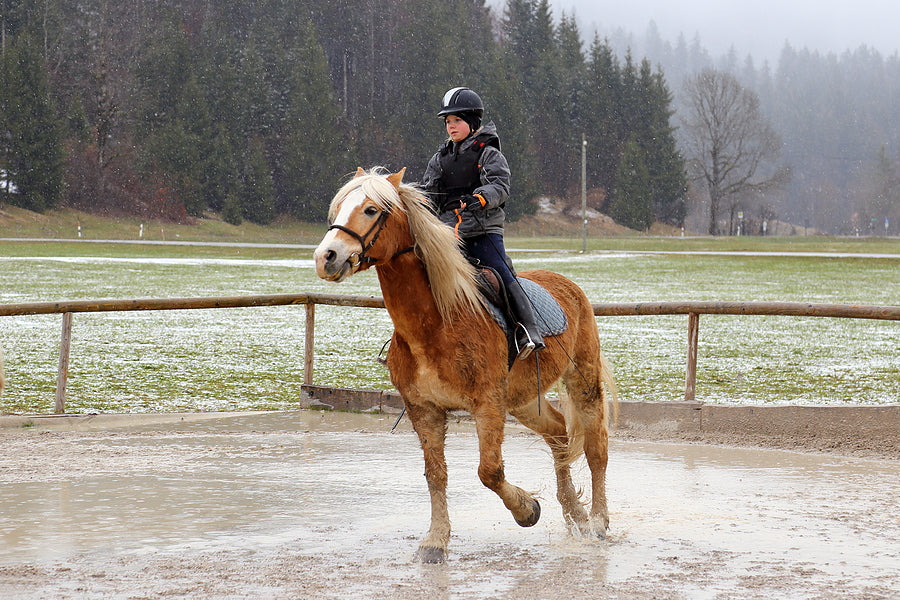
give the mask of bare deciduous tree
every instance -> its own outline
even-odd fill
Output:
[[[705,69],[685,82],[684,89],[688,114],[683,123],[685,151],[694,179],[705,184],[709,195],[710,205],[709,234],[716,235],[722,233],[720,221],[723,207],[730,212],[730,222],[734,222],[734,213],[741,203],[783,183],[789,175],[787,168],[774,166],[782,147],[781,139],[761,113],[758,96],[753,92],[742,87],[733,75],[713,69]]]

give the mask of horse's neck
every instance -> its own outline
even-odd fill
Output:
[[[425,266],[414,253],[407,253],[384,265],[380,265],[376,268],[385,304],[396,331],[407,337],[426,337],[443,324],[429,286]]]

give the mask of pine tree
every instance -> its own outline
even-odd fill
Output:
[[[219,129],[211,142],[209,155],[203,163],[200,178],[201,191],[203,198],[203,205],[216,212],[224,211],[229,199],[236,200],[239,196],[239,184],[238,167],[239,161],[231,141],[231,137],[225,130],[223,126],[218,125]]]
[[[508,220],[513,221],[525,215],[535,213],[538,205],[528,200],[538,195],[541,190],[537,174],[537,166],[539,159],[536,148],[532,142],[529,119],[530,113],[525,97],[523,84],[519,78],[509,77],[509,73],[514,72],[508,56],[503,53],[499,47],[494,48],[491,64],[496,65],[489,73],[483,88],[479,89],[487,105],[486,118],[495,122],[501,139],[502,149],[508,161],[511,173],[511,183],[510,198],[505,207]]]
[[[537,0],[532,5],[530,28],[531,65],[523,64],[522,78],[525,85],[525,94],[528,102],[532,142],[538,149],[537,175],[541,191],[557,195],[565,193],[568,182],[565,176],[569,148],[564,133],[572,128],[564,112],[563,91],[561,87],[562,72],[551,11],[547,0]]]
[[[895,225],[900,219],[900,167],[897,162],[893,160],[885,145],[879,148],[875,162],[867,179],[870,183],[866,186],[865,195],[866,200],[858,208],[859,215],[869,223],[875,224],[872,228],[872,233],[879,234],[887,234],[890,230],[891,220]]]
[[[6,174],[6,180],[14,183],[18,190],[16,194],[10,194],[11,186],[4,186],[3,201],[36,211],[44,211],[54,207],[60,199],[63,187],[63,159],[61,145],[61,127],[50,99],[48,77],[39,43],[27,33],[20,33],[13,39],[8,38],[0,60],[0,119],[0,167]]]
[[[681,225],[686,214],[685,196],[687,188],[687,180],[685,162],[677,148],[673,128],[670,122],[673,112],[671,108],[672,96],[667,87],[662,72],[653,73],[648,60],[644,59],[641,64],[639,78],[637,82],[637,108],[640,118],[635,122],[636,130],[631,134],[643,150],[650,177],[650,186],[648,193],[653,202],[653,212],[656,220],[673,225]]]
[[[586,133],[588,117],[584,112],[586,66],[581,37],[575,18],[563,15],[556,31],[556,41],[559,60],[559,128],[554,135],[559,141],[559,158],[556,170],[558,187],[571,195],[580,187],[582,134]]]
[[[381,144],[390,168],[410,167],[410,177],[422,175],[428,159],[446,135],[442,123],[436,116],[444,93],[455,86],[472,87],[486,103],[486,116],[489,120],[498,114],[498,103],[494,100],[501,92],[492,85],[502,73],[496,61],[497,55],[487,11],[482,0],[450,0],[436,3],[403,2],[409,14],[396,30],[395,40],[399,47],[394,68],[398,70],[396,95],[384,107],[384,116],[371,123],[377,133],[386,135],[387,147]]]
[[[284,82],[285,96],[284,114],[277,128],[276,137],[279,142],[275,150],[276,182],[278,193],[278,212],[311,221],[324,221],[327,216],[328,202],[340,176],[352,169],[346,150],[347,145],[339,125],[340,112],[335,101],[324,53],[315,36],[312,25],[304,27],[304,37],[298,46],[279,61],[286,72]]]
[[[645,153],[639,144],[633,139],[626,143],[618,173],[615,194],[610,205],[609,215],[617,222],[640,231],[648,230],[653,221],[653,202],[651,196],[651,176],[645,158]]]
[[[226,222],[232,225],[241,225],[243,221],[243,216],[241,206],[241,201],[237,191],[230,191],[222,203],[221,213],[222,219]]]
[[[143,148],[143,167],[146,175],[160,174],[175,194],[175,198],[190,215],[199,216],[206,207],[201,174],[210,159],[213,132],[206,102],[196,78],[196,67],[188,41],[179,22],[171,22],[158,38],[153,38],[136,70],[143,94],[142,117],[138,124],[138,133],[146,139]]]
[[[643,152],[657,218],[675,223],[683,215],[682,165],[669,124],[671,99],[662,76],[627,55],[621,64],[605,41],[596,37],[586,54],[574,15],[565,15],[555,24],[549,0],[508,0],[502,21],[497,21],[484,0],[310,0],[300,3],[281,0],[131,3],[8,0],[0,17],[8,36],[7,52],[23,32],[39,33],[36,52],[52,69],[53,88],[48,93],[65,114],[69,201],[81,197],[80,206],[138,211],[160,198],[197,216],[209,208],[237,219],[267,220],[280,213],[321,221],[338,180],[357,166],[409,167],[408,179],[418,177],[445,133],[435,114],[444,91],[459,84],[474,88],[486,102],[486,120],[495,121],[512,171],[512,196],[506,207],[510,221],[535,210],[531,199],[542,193],[571,197],[580,182],[581,134],[587,137],[588,186],[614,197],[626,142],[632,136]],[[247,189],[247,182],[271,183],[270,192]]]
[[[608,211],[608,201],[614,188],[620,153],[618,114],[618,99],[621,93],[621,77],[618,63],[608,42],[595,37],[590,49],[584,96],[587,145],[587,166],[588,186],[602,189],[607,200],[600,209]]]
[[[271,223],[275,216],[275,198],[273,178],[265,153],[262,142],[255,139],[250,145],[246,159],[242,167],[242,173],[239,202],[242,217],[252,222],[265,225]]]
[[[207,109],[209,121],[209,152],[202,164],[200,178],[204,205],[215,211],[225,211],[228,206],[231,224],[240,219],[239,200],[242,194],[240,165],[246,161],[248,140],[260,137],[271,131],[273,119],[271,107],[271,86],[265,79],[265,65],[258,55],[256,45],[245,39],[243,47],[234,35],[228,34],[237,24],[230,25],[223,16],[208,22],[203,32],[202,52],[197,69],[198,79]]]

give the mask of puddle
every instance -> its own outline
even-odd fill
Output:
[[[449,562],[440,566],[421,566],[411,559],[428,525],[429,507],[418,441],[405,421],[395,434],[388,433],[394,417],[290,412],[96,431],[0,431],[4,454],[0,461],[0,597],[57,597],[77,579],[92,596],[120,589],[122,596],[184,593],[197,597],[271,597],[419,597],[425,588],[439,598],[544,598],[617,592],[625,597],[754,598],[892,597],[900,590],[900,512],[900,466],[892,462],[754,449],[613,441],[607,483],[612,525],[607,541],[578,539],[567,533],[555,497],[549,453],[537,438],[510,428],[504,447],[507,478],[540,494],[544,514],[536,527],[520,529],[498,499],[477,478],[477,441],[468,424],[453,425],[448,439],[449,499],[453,527]],[[585,487],[589,474],[583,463],[576,467],[577,481]]]

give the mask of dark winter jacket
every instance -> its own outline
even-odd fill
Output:
[[[500,150],[500,141],[492,121],[461,142],[455,143],[448,139],[429,160],[421,185],[428,194],[441,221],[454,228],[458,237],[463,239],[489,233],[503,233],[505,217],[504,205],[509,195],[510,173],[507,161]],[[466,210],[459,210],[461,201],[467,204]]]

